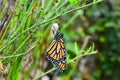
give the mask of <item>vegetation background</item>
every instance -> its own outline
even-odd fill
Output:
[[[119,80],[120,78],[120,0],[0,0],[0,80]],[[47,60],[44,54],[52,39],[49,34],[51,28],[54,23],[59,23],[59,31],[64,34],[64,41],[67,51],[66,55],[67,59],[67,67],[65,71],[61,73],[56,70],[56,67]]]

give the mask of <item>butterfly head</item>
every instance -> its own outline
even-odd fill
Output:
[[[63,35],[64,34],[60,33],[56,35],[55,38],[57,41],[61,41],[59,40],[63,38]]]

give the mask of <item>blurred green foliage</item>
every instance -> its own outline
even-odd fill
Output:
[[[78,0],[69,0],[70,4],[74,4],[78,2]]]
[[[119,80],[120,76],[119,68],[120,62],[120,31],[120,13],[119,15],[120,9],[120,1],[118,0],[112,1],[114,0],[105,0],[104,2],[93,6],[93,7],[90,8],[85,10],[86,12],[87,22],[88,22],[90,27],[87,30],[88,33],[92,35],[96,45],[97,49],[99,49],[100,53],[96,62],[97,62],[97,67],[98,65],[97,71],[98,69],[101,73],[101,76],[98,76],[98,79],[103,80]],[[94,77],[97,75],[94,75],[95,72],[93,72],[93,78]]]

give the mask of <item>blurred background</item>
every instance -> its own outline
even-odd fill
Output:
[[[0,0],[0,79],[3,80],[119,80],[120,78],[120,0],[34,0]],[[78,58],[67,65],[66,69],[62,73],[55,70],[52,70],[54,66],[51,62],[46,59],[45,53],[47,48],[53,39],[51,38],[49,33],[53,23],[58,23],[59,27],[59,32],[64,33],[64,43],[67,51],[66,56],[68,62],[73,59],[79,55],[85,55],[81,51],[87,52],[94,43],[94,49],[99,52],[93,55],[88,55]],[[92,4],[87,7],[88,4]],[[82,9],[76,9],[82,7]],[[69,11],[73,9],[75,11]]]

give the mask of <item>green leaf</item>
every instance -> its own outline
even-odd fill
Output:
[[[85,52],[84,54],[89,54],[92,48],[93,47],[89,47]]]
[[[69,0],[70,4],[76,4],[78,1],[79,0]]]
[[[96,0],[93,0],[93,2],[96,2]]]
[[[91,48],[92,51],[93,52],[95,47],[93,42],[92,49]]]
[[[75,43],[75,52],[77,56],[79,53],[79,48],[76,42]]]

